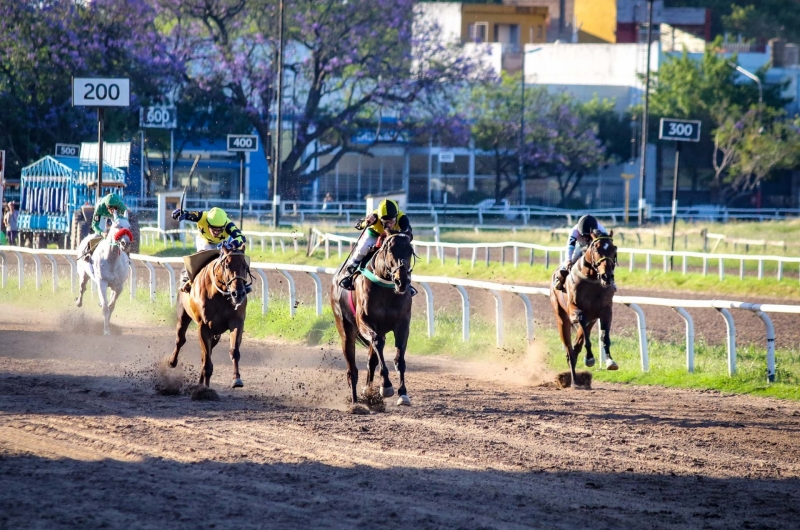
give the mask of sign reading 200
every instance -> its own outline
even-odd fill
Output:
[[[130,105],[130,86],[129,79],[123,78],[73,78],[73,106],[110,107],[126,107]]]

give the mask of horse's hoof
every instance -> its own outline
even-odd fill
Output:
[[[586,367],[593,367],[595,364],[595,358],[593,357],[586,357],[584,362]]]
[[[618,370],[618,366],[616,362],[612,359],[608,358],[607,360],[606,358],[606,368],[607,370],[611,370],[613,371]]]
[[[381,387],[380,391],[380,395],[385,398],[394,396],[394,390],[392,386],[387,386],[389,387]]]
[[[234,378],[232,382],[232,388],[240,388],[244,386],[243,383],[243,381],[239,378]]]
[[[411,402],[410,398],[406,395],[400,395],[397,401],[397,405],[400,406],[410,406]]]
[[[76,307],[82,307],[82,301],[78,300],[76,300],[75,305],[76,303]]]
[[[108,330],[104,330],[103,335],[106,336],[111,335],[111,332]]]

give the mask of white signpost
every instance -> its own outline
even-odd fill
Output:
[[[63,144],[57,143],[55,147],[55,156],[63,158],[75,158],[79,157],[80,153],[80,146],[73,144]]]
[[[101,197],[103,157],[103,141],[104,107],[130,107],[130,83],[128,78],[73,78],[72,88],[73,96],[73,106],[84,106],[97,107],[98,125],[98,160],[96,198],[97,203]]]
[[[682,142],[700,142],[701,121],[697,120],[686,120],[680,119],[660,118],[659,139],[665,140],[676,141],[676,150],[674,174],[672,206],[672,228],[671,251],[674,251],[674,245],[677,209],[678,204],[677,195],[680,155]],[[670,270],[672,270],[673,260],[672,255],[670,258]]]
[[[254,152],[258,151],[258,135],[245,135],[227,134],[227,150],[230,152],[240,152],[240,186],[239,201],[240,205],[239,228],[243,230],[243,209],[244,187],[243,169],[245,152]]]
[[[174,183],[174,153],[173,149],[174,141],[174,130],[177,126],[177,108],[173,105],[155,105],[157,106],[140,107],[140,129],[152,128],[170,129],[170,162],[169,185],[170,191],[173,187]],[[141,132],[142,154],[142,172],[144,167],[144,131]],[[144,187],[144,179],[142,174],[142,190]]]

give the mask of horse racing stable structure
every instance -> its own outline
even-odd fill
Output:
[[[21,170],[20,211],[18,222],[20,235],[32,248],[44,248],[51,243],[57,244],[59,248],[76,248],[81,239],[89,233],[97,183],[97,161],[78,157],[53,157],[48,155]],[[101,196],[110,193],[124,194],[126,174],[122,169],[103,162]],[[86,215],[81,209],[88,205]]]

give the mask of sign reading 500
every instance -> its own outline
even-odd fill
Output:
[[[123,78],[73,78],[73,106],[110,107],[126,107],[130,106],[130,86],[129,79]]]

